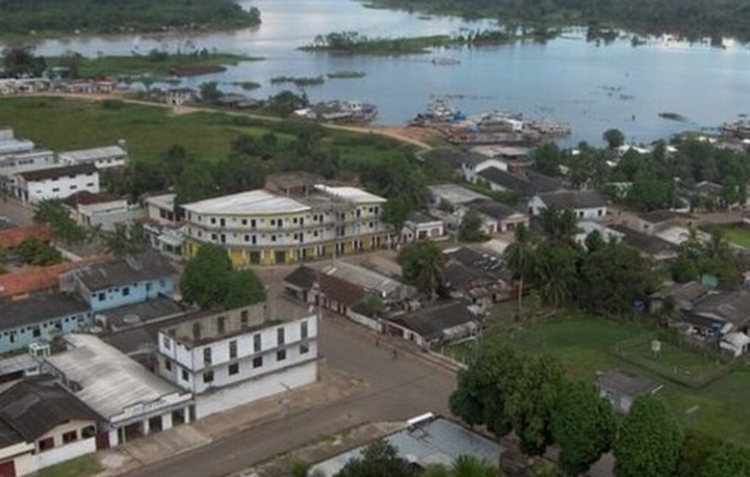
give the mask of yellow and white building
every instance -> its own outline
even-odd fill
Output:
[[[184,251],[188,259],[195,254],[202,243],[214,243],[226,248],[235,266],[290,264],[387,247],[389,243],[390,227],[381,220],[385,199],[355,187],[314,184],[303,193],[272,192],[264,189],[255,190],[183,205],[187,227],[187,236]]]

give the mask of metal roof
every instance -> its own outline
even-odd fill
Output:
[[[106,146],[108,147],[103,147],[80,150],[61,152],[59,156],[61,160],[77,163],[78,162],[93,162],[110,158],[125,157],[127,156],[127,152],[119,146]]]
[[[263,215],[297,213],[312,210],[309,206],[291,198],[278,195],[260,189],[182,205],[184,209],[190,212],[200,214],[233,215]]]
[[[464,187],[454,184],[441,184],[439,185],[433,185],[428,187],[432,195],[436,197],[447,201],[452,204],[463,204],[478,199],[482,199],[491,200],[488,196],[478,193]]]
[[[331,186],[320,184],[315,185],[315,189],[329,195],[340,199],[358,204],[385,203],[386,199],[356,187],[346,186]]]
[[[52,293],[34,295],[24,299],[0,301],[0,330],[12,330],[24,325],[28,326],[78,314],[87,313],[89,309],[87,304],[78,297],[61,293]]]
[[[65,340],[74,347],[66,352],[48,357],[46,361],[63,374],[67,380],[76,382],[82,389],[74,394],[90,407],[106,418],[110,418],[121,413],[126,408],[137,404],[155,401],[164,396],[178,392],[179,389],[151,372],[96,336],[80,334],[66,335]]]
[[[27,152],[32,150],[35,148],[35,144],[31,141],[27,140],[13,139],[7,140],[0,140],[0,155],[10,154],[22,152]]]

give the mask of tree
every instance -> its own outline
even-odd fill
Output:
[[[44,73],[46,69],[46,61],[44,57],[35,55],[35,47],[30,45],[12,46],[7,47],[2,50],[4,69],[5,76],[19,78],[24,76],[41,77]]]
[[[440,249],[434,242],[428,241],[416,243],[404,249],[399,256],[398,261],[402,267],[404,279],[415,286],[423,293],[427,294],[433,299],[435,298],[438,290],[443,283],[444,275],[444,258]]]
[[[686,429],[677,470],[676,477],[703,477],[704,468],[708,459],[718,451],[722,444],[721,440],[709,435],[694,429]]]
[[[53,237],[67,243],[77,243],[85,240],[87,235],[85,229],[76,224],[70,216],[66,207],[59,199],[47,199],[36,204],[32,220],[36,223],[45,223],[49,225]]]
[[[539,222],[542,232],[545,237],[556,245],[571,244],[575,244],[574,238],[578,231],[577,220],[574,212],[570,209],[561,209],[552,206],[541,209],[539,216]]]
[[[534,248],[530,231],[521,223],[514,232],[514,240],[506,249],[504,253],[504,257],[507,262],[508,266],[513,273],[515,278],[518,282],[517,287],[517,312],[519,317],[523,315],[522,308],[522,302],[524,281],[530,277],[533,272],[534,262]]]
[[[223,96],[223,94],[218,88],[218,83],[215,81],[211,81],[209,82],[201,83],[199,87],[199,94],[202,101],[209,103],[215,102]]]
[[[550,241],[545,241],[536,248],[533,266],[533,281],[538,284],[538,289],[543,302],[557,308],[569,302],[573,296],[578,279],[577,268],[580,254],[578,249],[568,244],[556,244]]]
[[[599,230],[594,229],[586,237],[584,242],[585,248],[588,253],[592,253],[602,249],[606,246],[606,242],[603,237]]]
[[[334,477],[412,477],[416,476],[416,472],[411,466],[408,461],[398,456],[396,448],[383,440],[378,440],[364,449],[362,457],[349,460],[345,465]]]
[[[271,111],[277,114],[282,118],[287,117],[297,110],[305,108],[310,105],[308,98],[304,93],[302,95],[298,95],[291,91],[285,90],[269,98],[267,102],[267,108]]]
[[[210,165],[204,161],[200,161],[189,165],[185,168],[175,186],[175,204],[180,205],[206,199],[213,196],[217,193],[217,186]]]
[[[225,307],[229,309],[250,305],[264,301],[266,300],[265,286],[260,278],[251,270],[234,270],[230,272],[226,294],[222,302]]]
[[[57,249],[39,239],[38,237],[31,236],[24,239],[17,247],[17,251],[22,260],[28,264],[38,266],[48,266],[62,262],[62,255]]]
[[[613,446],[613,450],[616,461],[615,466],[615,476],[620,477],[666,477],[674,475],[677,468],[682,442],[682,432],[676,419],[664,402],[659,397],[652,395],[640,396],[635,400],[620,428],[619,434]]]
[[[110,253],[116,256],[122,256],[136,254],[145,251],[148,245],[147,239],[145,232],[140,224],[134,224],[120,225],[116,225],[114,233],[104,237],[105,250]]]
[[[561,390],[552,421],[552,433],[554,440],[560,448],[559,464],[560,468],[566,475],[575,476],[585,473],[600,456],[610,450],[616,434],[616,421],[610,403],[600,397],[595,387],[585,381],[566,382]]]
[[[703,467],[700,477],[750,477],[750,453],[746,448],[737,446],[730,443],[726,443],[708,458]]]
[[[498,469],[489,462],[472,456],[464,455],[460,455],[453,464],[449,467],[443,465],[429,466],[421,477],[499,477],[500,473]]]
[[[393,225],[395,233],[400,234],[404,224],[412,210],[412,208],[407,198],[402,196],[398,196],[388,199],[383,208],[383,213],[382,217],[384,222]]]
[[[194,303],[204,309],[210,308],[224,303],[229,285],[232,268],[232,264],[226,251],[217,245],[211,244],[202,244],[195,256],[188,261],[179,285],[183,300],[189,303]]]
[[[614,128],[606,130],[603,134],[603,138],[607,144],[610,149],[615,149],[623,145],[625,140],[624,134],[619,130]]]
[[[68,78],[75,79],[79,78],[80,74],[80,69],[82,65],[84,60],[83,56],[79,53],[74,51],[66,51],[62,56],[60,60],[60,65],[66,70],[65,75]]]
[[[560,175],[560,167],[562,160],[562,155],[560,150],[556,143],[552,142],[546,142],[534,150],[535,165],[537,170],[541,173],[552,177]]]
[[[467,242],[475,242],[484,241],[488,238],[482,228],[482,220],[478,212],[474,209],[470,209],[464,214],[459,227],[458,236],[459,240]]]

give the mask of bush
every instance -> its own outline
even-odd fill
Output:
[[[107,110],[119,110],[123,108],[125,104],[122,100],[114,99],[106,99],[101,102],[101,108]]]

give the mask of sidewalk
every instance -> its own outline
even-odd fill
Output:
[[[225,412],[215,414],[186,425],[179,426],[132,441],[116,448],[100,452],[97,456],[104,469],[97,477],[110,477],[131,471],[197,448],[223,438],[228,437],[240,431],[282,418],[288,415],[333,403],[363,391],[367,385],[360,380],[328,368],[321,362],[319,370],[320,380],[313,384],[235,408]]]

